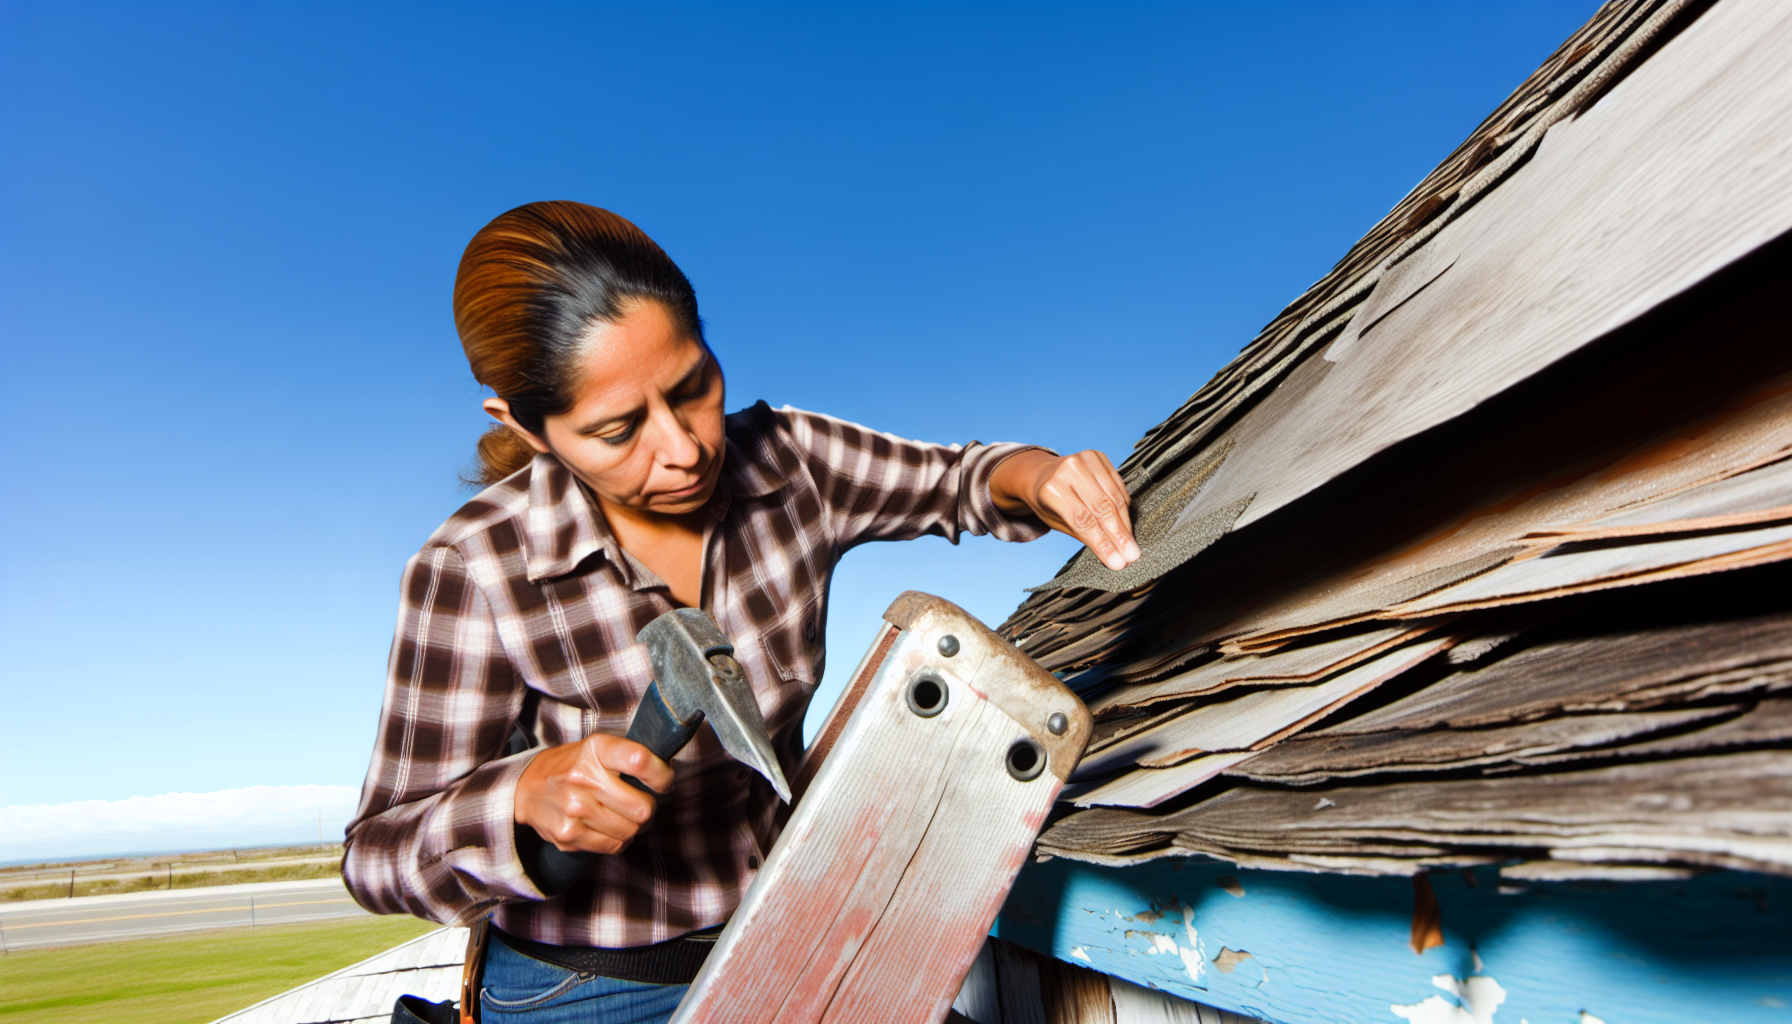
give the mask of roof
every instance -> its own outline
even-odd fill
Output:
[[[468,934],[467,928],[445,926],[350,966],[218,1019],[214,1024],[385,1024],[391,1020],[394,1002],[400,995],[413,994],[430,1001],[454,1000],[459,998]]]
[[[1792,363],[1782,300],[1792,251],[1792,10],[1769,0],[1606,4],[1381,222],[1180,408],[1146,434],[1123,465],[1144,557],[1117,573],[1081,553],[1015,611],[1001,631],[1080,692],[1097,718],[1096,733],[1039,852],[1108,864],[1196,853],[1257,867],[1381,874],[1488,863],[1525,877],[1662,878],[1713,865],[1792,874]]]

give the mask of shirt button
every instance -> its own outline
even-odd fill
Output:
[[[750,855],[747,860],[748,868],[755,871],[760,865],[759,858],[755,855]]]

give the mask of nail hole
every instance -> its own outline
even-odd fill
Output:
[[[1020,781],[1028,781],[1038,776],[1044,768],[1046,759],[1044,751],[1033,740],[1024,738],[1015,742],[1008,750],[1006,760],[1007,768],[1011,776]]]
[[[945,681],[929,671],[917,674],[911,681],[907,693],[907,703],[910,710],[920,717],[932,717],[940,713],[947,704],[948,692]]]
[[[915,701],[918,707],[924,710],[931,710],[937,708],[942,698],[942,693],[938,684],[931,680],[924,679],[917,682],[914,691]]]

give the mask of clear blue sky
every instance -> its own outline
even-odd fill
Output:
[[[256,785],[358,784],[370,749],[403,560],[469,494],[456,483],[484,420],[448,314],[451,279],[463,244],[488,218],[525,201],[567,197],[615,209],[653,234],[694,280],[735,408],[761,398],[829,412],[907,436],[944,441],[1014,439],[1124,454],[1395,203],[1594,8],[1595,3],[751,4],[8,3],[0,3],[0,317],[8,462],[0,511],[0,804],[57,802]],[[1058,539],[1024,547],[934,541],[860,549],[842,565],[829,632],[833,681],[855,664],[884,604],[906,586],[933,590],[996,622],[1075,549]]]

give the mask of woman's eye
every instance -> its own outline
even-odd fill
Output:
[[[621,429],[612,433],[597,435],[599,439],[608,444],[615,446],[621,445],[632,439],[637,429],[638,420],[632,420]]]
[[[696,383],[682,392],[674,396],[674,401],[681,404],[702,397],[708,390],[707,372],[699,377]]]

